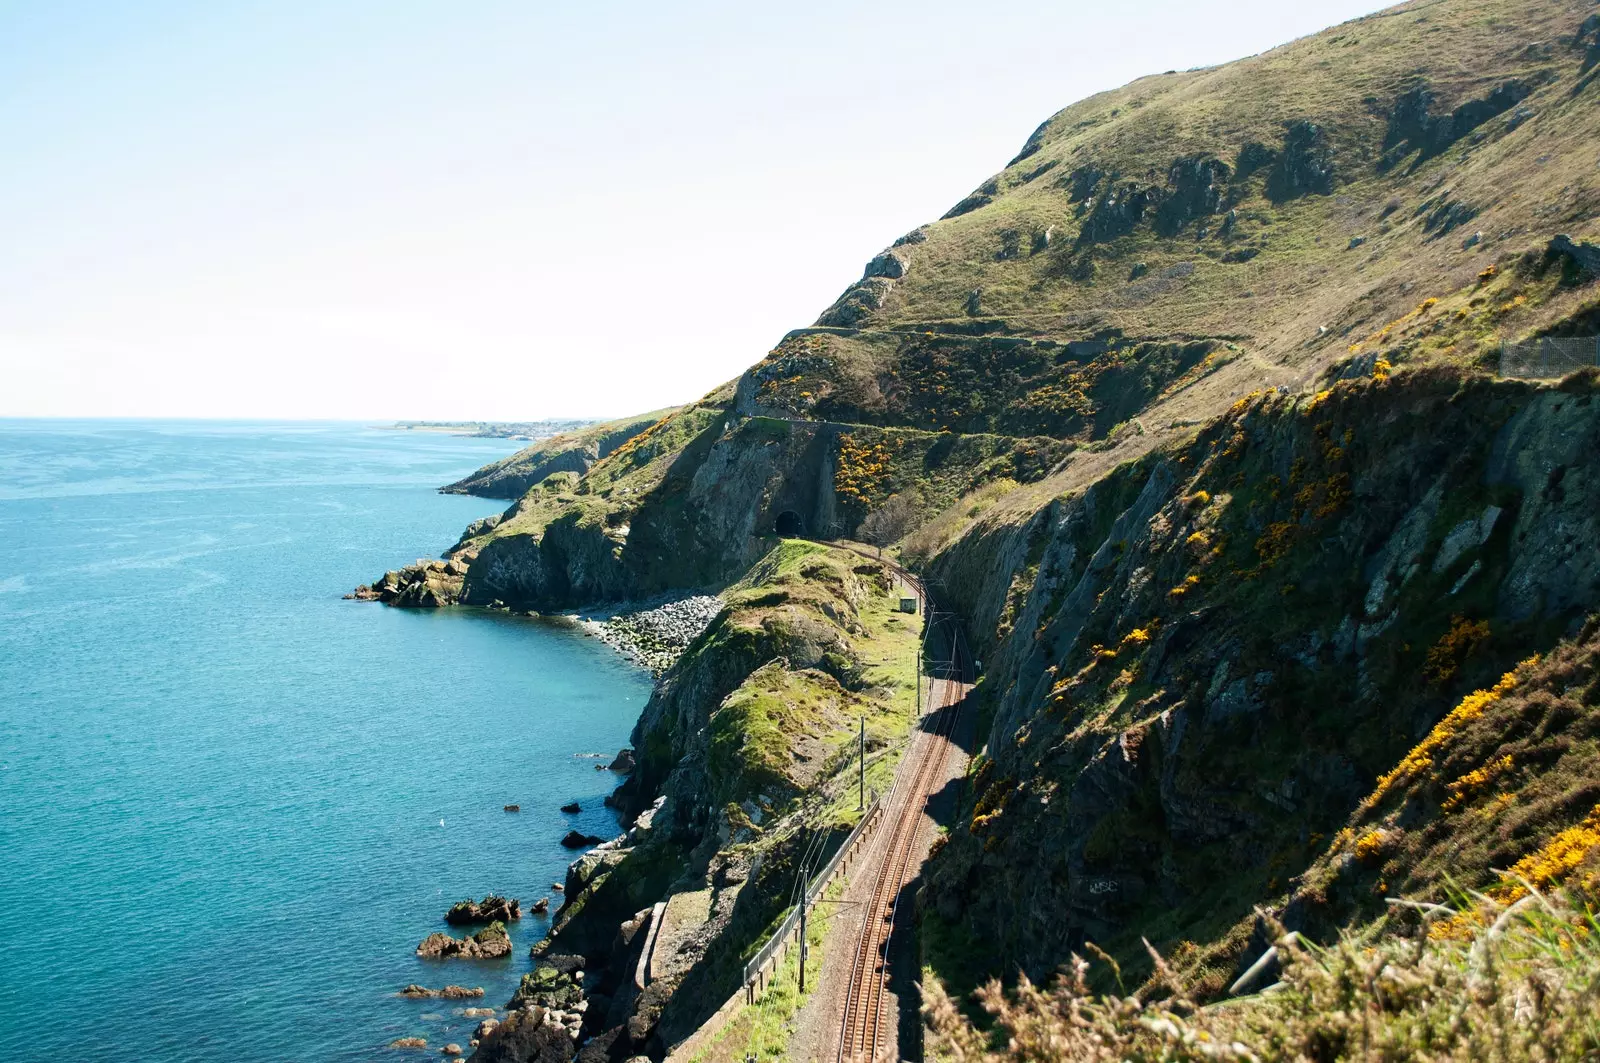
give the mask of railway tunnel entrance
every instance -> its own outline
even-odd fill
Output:
[[[775,533],[779,536],[785,538],[799,538],[805,536],[805,524],[799,513],[792,510],[785,510],[778,515],[775,524]]]

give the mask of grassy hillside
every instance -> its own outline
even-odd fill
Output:
[[[928,577],[985,664],[974,702],[982,748],[921,894],[927,982],[938,1008],[930,1046],[953,1054],[1028,1053],[974,1028],[969,990],[998,975],[1022,994],[988,993],[1002,1027],[1042,1037],[1087,994],[1124,987],[1140,999],[1085,1004],[1084,1022],[1128,1058],[1183,1058],[1200,1036],[1236,1035],[1260,1059],[1358,1055],[1351,1023],[1316,1026],[1313,1015],[1391,999],[1376,981],[1351,989],[1350,966],[1382,955],[1406,986],[1431,978],[1392,1044],[1469,1058],[1482,1040],[1405,1040],[1465,1000],[1459,964],[1490,953],[1481,918],[1515,902],[1492,869],[1519,866],[1541,885],[1576,890],[1519,933],[1505,968],[1548,988],[1550,1035],[1581,1047],[1594,958],[1543,966],[1533,955],[1594,900],[1592,615],[1600,610],[1600,375],[1593,368],[1539,383],[1498,377],[1501,341],[1594,335],[1600,322],[1599,14],[1588,0],[1418,0],[1217,69],[1160,74],[1074,104],[1047,120],[1011,162],[942,217],[893,242],[813,325],[793,330],[738,380],[574,461],[576,440],[517,464],[529,485],[503,517],[470,527],[447,564],[390,574],[370,593],[403,604],[474,603],[546,610],[696,587],[723,591],[730,608],[659,689],[634,732],[640,766],[617,800],[648,827],[629,855],[580,859],[563,933],[589,956],[598,986],[620,981],[644,913],[658,899],[712,914],[674,977],[592,1011],[611,1057],[662,1049],[719,1003],[735,960],[782,908],[778,891],[803,794],[828,783],[851,714],[868,710],[885,742],[902,723],[865,661],[891,642],[881,577],[797,539],[877,534]],[[1221,997],[1287,928],[1341,952],[1284,943],[1282,995],[1178,1023]],[[1397,895],[1457,904],[1449,878],[1483,898],[1431,947],[1415,915],[1390,916]],[[1111,958],[1053,997],[1025,987],[1096,949]]]
[[[677,410],[665,409],[632,417],[591,425],[551,436],[476,471],[467,477],[441,488],[444,493],[469,494],[492,498],[517,499],[548,477],[560,472],[585,473],[595,462],[611,453],[648,427]]]

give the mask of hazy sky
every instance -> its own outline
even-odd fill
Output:
[[[892,238],[939,215],[1007,161],[1037,124],[1067,103],[1142,75],[1235,59],[1382,6],[1369,0],[988,4],[917,0],[783,4],[333,0],[318,2],[0,0],[0,415],[85,415],[524,419],[550,415],[619,415],[695,398],[760,358],[790,328],[810,323]]]

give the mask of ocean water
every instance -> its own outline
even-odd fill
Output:
[[[561,878],[570,855],[557,842],[572,825],[603,836],[617,827],[601,800],[615,780],[579,754],[616,751],[651,690],[648,675],[559,623],[468,611],[411,612],[340,600],[342,593],[400,563],[441,553],[469,521],[497,510],[495,501],[439,495],[432,489],[514,449],[516,443],[328,424],[0,421],[0,1043],[28,1058],[251,1061],[395,1059],[386,1043],[405,1034],[466,1044],[472,1026],[459,1001],[411,1001],[393,996],[406,983],[483,985],[486,1006],[503,1006],[547,922],[529,915],[511,927],[514,957],[497,962],[418,961],[412,951],[455,900],[496,890],[532,903]],[[576,798],[586,811],[570,818],[557,807]]]

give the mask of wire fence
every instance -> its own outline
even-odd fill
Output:
[[[801,907],[809,908],[846,855],[857,842],[872,822],[881,805],[882,796],[872,802],[854,828],[823,868],[810,878],[798,903],[765,943],[747,963],[744,970],[744,981],[747,986],[754,981],[759,971],[771,958],[787,937],[794,932],[799,920]]]
[[[1502,343],[1500,375],[1526,379],[1540,379],[1561,377],[1582,368],[1600,365],[1600,337],[1541,337],[1521,343]]]

